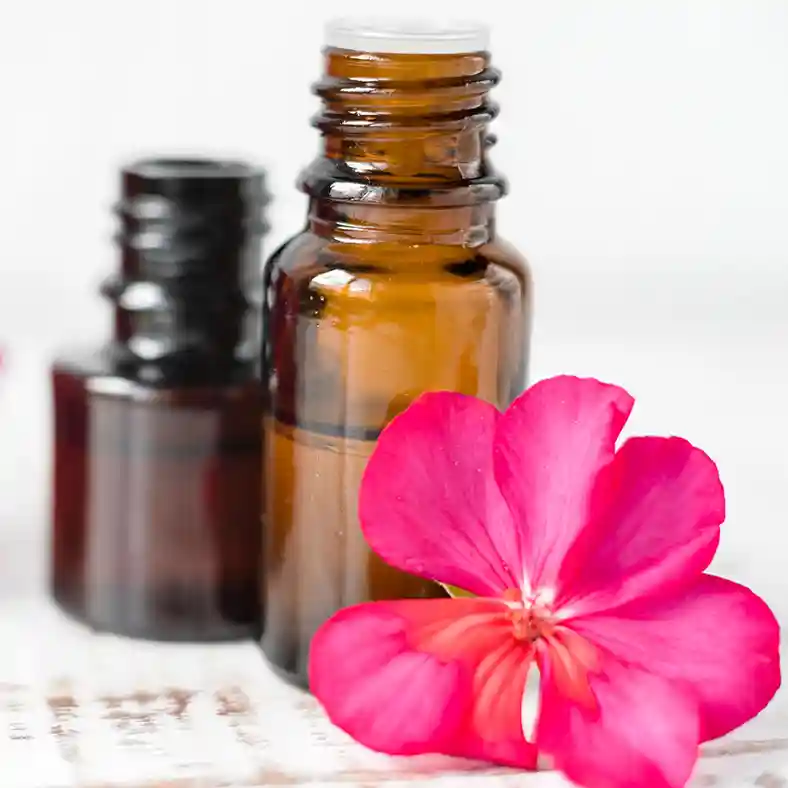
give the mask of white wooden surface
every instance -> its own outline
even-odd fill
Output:
[[[330,726],[311,697],[281,684],[267,669],[255,645],[179,646],[139,643],[107,636],[95,636],[66,620],[42,599],[8,601],[0,611],[0,638],[4,648],[0,666],[0,784],[9,788],[84,788],[178,786],[296,786],[343,785],[364,788],[415,783],[424,786],[504,788],[515,785],[541,787],[564,785],[558,774],[523,775],[442,758],[394,759],[368,752]],[[726,740],[706,746],[694,784],[700,786],[788,786],[788,699],[784,695],[759,719]]]
[[[566,784],[556,773],[525,775],[442,758],[395,759],[368,752],[331,727],[311,697],[281,684],[266,667],[255,645],[179,646],[139,643],[106,636],[96,636],[67,621],[42,599],[8,601],[0,611],[0,785],[9,788],[158,788],[162,786],[305,786],[342,785],[363,788],[412,784],[437,788],[503,788],[516,785],[544,788]],[[726,740],[706,746],[693,785],[731,788],[788,786],[788,697],[784,695],[761,717]]]
[[[311,697],[282,685],[266,668],[255,645],[179,646],[140,643],[92,634],[64,619],[45,599],[48,442],[47,352],[16,348],[0,386],[0,787],[5,788],[216,788],[223,786],[326,786],[403,788],[415,784],[429,788],[552,788],[566,783],[555,773],[527,775],[439,758],[393,759],[367,752],[330,727]],[[595,375],[626,385],[639,399],[630,432],[681,433],[707,450],[719,463],[727,489],[730,512],[715,570],[754,586],[788,622],[788,574],[783,570],[788,549],[788,464],[786,460],[788,384],[785,346],[774,338],[760,343],[736,337],[719,343],[681,338],[668,345],[639,338],[628,347],[598,339],[585,345],[554,345],[537,352],[534,374],[539,377],[563,371]],[[725,788],[788,788],[788,692],[782,691],[763,715],[728,738],[706,746],[692,785]]]

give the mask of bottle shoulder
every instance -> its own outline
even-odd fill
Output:
[[[287,239],[273,252],[269,256],[265,265],[265,273],[269,274],[274,271],[293,271],[299,268],[314,264],[321,254],[330,243],[329,239],[323,238],[312,232],[307,228]]]
[[[532,286],[532,269],[530,263],[523,253],[512,243],[504,238],[497,236],[492,241],[479,248],[479,253],[485,257],[494,265],[498,265],[510,270],[520,278],[528,289]]]
[[[262,393],[259,377],[252,368],[244,370],[234,379],[215,383],[208,380],[198,385],[181,383],[169,384],[152,374],[149,381],[143,376],[131,376],[127,374],[113,347],[109,346],[97,348],[73,348],[57,354],[52,361],[50,369],[56,393],[81,390],[90,395],[120,399],[138,402],[163,403],[198,406],[215,402],[235,399],[256,401],[261,399]]]
[[[61,349],[55,354],[50,366],[53,374],[65,375],[86,379],[96,377],[118,377],[117,364],[110,347],[106,346],[89,347],[83,346],[73,346]]]
[[[284,242],[269,258],[266,267],[268,282],[283,273],[299,279],[303,276],[315,275],[328,269],[356,272],[377,271],[405,275],[418,269],[422,274],[432,268],[437,274],[447,269],[459,271],[481,271],[488,267],[500,267],[515,275],[526,287],[530,286],[532,277],[530,264],[524,255],[510,242],[498,236],[482,245],[471,247],[430,245],[407,245],[372,243],[358,245],[339,242],[317,235],[308,228]]]

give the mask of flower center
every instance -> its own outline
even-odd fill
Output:
[[[538,594],[525,596],[521,590],[512,588],[505,591],[502,597],[508,609],[506,614],[511,623],[513,635],[516,640],[539,652],[549,660],[552,680],[563,695],[585,708],[593,711],[598,709],[597,701],[591,686],[591,675],[600,670],[600,656],[596,648],[584,638],[557,622],[550,607],[545,601],[545,596]]]
[[[505,591],[502,596],[509,609],[507,615],[512,625],[512,630],[516,640],[532,643],[543,637],[548,636],[553,632],[554,626],[550,619],[551,615],[549,609],[539,602],[538,598],[525,598],[521,590],[512,588]]]

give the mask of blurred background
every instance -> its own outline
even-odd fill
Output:
[[[537,290],[532,372],[534,379],[561,372],[592,375],[626,386],[639,400],[628,432],[682,435],[704,448],[720,465],[730,510],[717,569],[752,584],[774,604],[788,540],[788,4],[785,0],[659,0],[549,0],[398,0],[396,5],[375,4],[374,13],[477,18],[493,26],[493,58],[505,76],[495,95],[502,109],[493,161],[510,179],[511,195],[499,204],[500,230],[532,260]],[[118,193],[117,167],[129,158],[154,153],[227,154],[250,158],[268,167],[273,194],[268,253],[305,221],[305,198],[294,187],[298,171],[315,155],[319,138],[308,122],[317,105],[309,86],[320,75],[322,26],[329,16],[371,13],[369,2],[226,0],[139,0],[126,4],[97,0],[29,0],[1,4],[0,21],[0,336],[5,368],[0,381],[0,577],[31,590],[44,577],[43,546],[48,519],[49,441],[48,361],[58,347],[102,342],[110,331],[110,313],[95,289],[115,265],[111,206]]]

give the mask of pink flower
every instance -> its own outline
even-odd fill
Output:
[[[476,597],[369,603],[342,610],[318,631],[311,650],[310,683],[333,722],[367,747],[389,754],[443,753],[533,769],[542,754],[573,781],[592,788],[677,788],[685,784],[697,759],[699,743],[723,735],[759,713],[780,686],[779,626],[766,604],[743,586],[703,573],[715,553],[724,516],[724,495],[715,464],[701,451],[680,438],[636,437],[614,448],[634,402],[624,390],[589,379],[558,377],[534,385],[503,414],[483,401],[453,393],[425,394],[386,428],[368,466],[360,495],[360,517],[366,538],[377,553],[397,568],[470,591]],[[533,736],[529,734],[523,700],[526,683],[539,677],[539,705]]]

